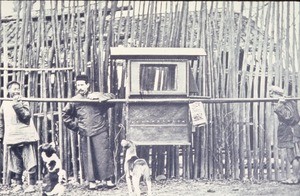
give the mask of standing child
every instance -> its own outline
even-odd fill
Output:
[[[12,175],[15,180],[17,185],[12,191],[17,192],[23,191],[23,187],[22,176],[25,169],[29,174],[29,185],[25,191],[27,193],[34,192],[34,185],[36,182],[36,167],[37,163],[36,150],[37,141],[39,140],[39,136],[31,118],[29,106],[29,103],[21,100],[21,85],[16,81],[12,81],[7,84],[8,96],[9,98],[13,98],[13,101],[3,101],[0,110],[0,140],[3,140],[3,144],[7,146],[8,166],[8,170]]]

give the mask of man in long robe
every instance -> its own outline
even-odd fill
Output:
[[[107,102],[108,99],[114,98],[114,95],[109,93],[89,92],[89,88],[90,84],[86,75],[78,75],[76,78],[76,88],[77,94],[72,98],[77,99],[97,99],[100,103],[76,102],[70,102],[63,108],[62,117],[65,124],[71,130],[79,133],[81,137],[80,136],[81,157],[83,169],[83,176],[89,183],[89,189],[97,189],[95,182],[97,180],[106,182],[106,187],[111,188],[115,186],[112,181],[114,171],[113,152],[112,152],[109,140],[109,125],[107,117],[107,110],[115,105]]]

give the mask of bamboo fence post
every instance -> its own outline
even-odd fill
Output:
[[[263,127],[264,125],[262,120],[261,122],[261,118],[260,115],[262,111],[260,108],[264,106],[263,105],[259,103],[257,104],[256,105],[256,117],[257,123],[256,123],[258,138],[257,137],[258,147],[258,172],[258,179],[264,179],[263,172],[263,154],[264,148],[263,144],[264,138],[263,131],[264,133]],[[261,61],[264,44],[263,39],[264,41],[264,38],[263,33],[260,33],[259,38],[259,42],[257,55],[259,60],[258,61],[256,66],[255,75],[254,88],[258,89],[255,92],[255,97],[258,97],[260,93],[263,94],[264,90],[260,88],[259,82],[259,78],[263,78],[265,79],[263,66],[264,66]],[[263,26],[264,24],[264,18],[265,16],[264,9],[262,9],[261,17],[259,21],[259,24]],[[258,69],[258,67],[260,68],[262,69]]]
[[[153,7],[153,1],[148,1],[147,8],[147,22],[145,32],[146,32],[145,41],[145,45],[143,46],[148,47],[150,46],[151,39],[150,41],[150,34],[152,34],[152,26],[151,26],[153,18],[152,19]]]
[[[189,17],[188,18],[189,14],[189,8],[188,4],[189,5],[187,1],[184,1],[182,7],[182,15],[181,19],[182,23],[181,21],[182,26],[181,27],[181,31],[178,31],[178,39],[179,37],[178,41],[178,43],[180,39],[180,44],[177,44],[184,48],[187,47],[187,43],[186,42],[188,41],[187,36],[188,38],[187,27],[188,21],[187,21]]]
[[[126,19],[125,29],[124,44],[125,47],[128,47],[128,39],[131,35],[132,37],[131,33],[129,37],[129,31],[130,19],[130,15],[131,1],[128,2],[128,7]],[[134,20],[134,15],[133,13],[132,19],[131,28],[133,28]]]
[[[197,36],[196,41],[197,39],[196,47],[198,48],[201,44],[201,30],[205,30],[200,27],[204,27],[200,25],[203,24],[204,18],[202,18],[202,15],[204,4],[205,3],[201,1],[200,4],[200,8],[198,14],[197,32]],[[221,30],[223,29],[221,28],[220,28]]]
[[[2,163],[3,165],[3,184],[6,185],[10,183],[10,177],[8,169],[8,147],[7,145],[3,145],[3,158],[4,162]],[[1,25],[3,29],[2,33],[3,39],[3,57],[0,59],[3,60],[3,64],[4,68],[7,68],[8,66],[8,62],[7,40],[7,30],[6,25]],[[8,82],[8,72],[6,71],[4,71],[3,76],[3,85],[4,89],[3,94],[4,92],[4,97],[7,97],[7,91],[6,87]]]
[[[226,118],[226,120],[224,117],[224,121],[229,123],[224,123],[225,130],[224,131],[225,145],[224,143],[225,151],[225,178],[230,178],[228,177],[232,175],[232,170],[230,166],[230,157],[231,155],[229,137],[230,137],[228,128],[229,130],[230,123],[232,120],[228,117],[230,117],[227,111],[227,104],[224,104],[223,114]],[[223,66],[225,69],[226,65],[227,57],[226,46],[224,46],[224,50],[222,58],[224,59],[223,62]],[[227,89],[225,81],[223,86],[224,92],[224,96],[227,96],[227,91],[225,91],[225,89]],[[224,20],[227,24],[228,16],[228,12],[226,9],[225,18]],[[224,35],[226,35],[227,31],[226,26],[224,30]],[[224,3],[224,6],[227,6],[228,2]],[[231,126],[230,129],[231,131]]]
[[[195,5],[192,17],[192,22],[191,29],[192,27],[190,34],[190,40],[189,47],[192,48],[194,47],[194,42],[195,32],[195,28],[194,28],[196,23],[197,11],[196,12],[197,7],[197,3],[198,3],[196,0]]]
[[[39,64],[39,59],[41,51],[41,45],[43,38],[41,37],[42,33],[42,24],[39,20],[38,25],[38,34],[36,50],[36,57],[34,63],[36,68]],[[33,77],[34,76],[32,80],[33,80],[31,86],[32,86],[31,90],[30,97],[33,96],[35,97],[38,96],[38,91],[36,90],[38,86],[38,74],[36,73],[32,73]],[[42,171],[41,164],[41,160],[40,156],[39,156],[37,156],[37,179],[40,180],[42,176],[41,169]],[[40,10],[39,17],[42,18],[43,14],[43,3],[41,3],[40,6]],[[32,116],[34,116],[35,109],[38,104],[34,104],[34,107],[31,107],[32,112]],[[39,119],[37,116],[36,124],[38,125],[39,121]],[[38,134],[40,135],[40,130],[36,126]],[[36,146],[40,146],[40,141],[38,141]],[[39,148],[37,148],[37,154],[39,155],[39,152],[40,154]],[[15,49],[16,51],[16,48]]]
[[[272,72],[272,69],[270,69],[268,64],[268,70],[267,67],[267,58],[268,46],[267,48],[269,37],[270,39],[269,32],[271,15],[272,3],[270,2],[269,1],[265,20],[265,24],[264,41],[264,45],[262,59],[263,71],[264,73],[260,76],[265,78],[267,75],[267,87],[266,84],[266,80],[261,80],[261,88],[265,89],[263,96],[267,96],[268,94],[268,85],[270,84],[271,78],[269,80],[269,76],[273,76],[268,72]],[[266,155],[267,175],[267,180],[271,180],[272,176],[271,159],[271,131],[273,131],[269,128],[271,127],[268,123],[264,123],[264,119],[265,118],[261,117],[261,120],[264,124],[265,129],[264,146],[265,152],[263,151],[262,157],[264,161],[264,155]],[[261,108],[260,114],[264,116],[264,111],[267,118],[270,116],[271,109],[271,105],[267,103]],[[264,170],[261,171],[264,173]],[[271,60],[270,58],[269,63]],[[270,52],[273,50],[269,51]]]
[[[80,160],[76,150],[76,146],[77,138],[75,133],[71,131],[70,132],[70,137],[72,160],[73,169],[74,181],[78,181],[79,179],[78,171],[81,171],[81,169],[79,165],[77,160]],[[72,64],[76,61],[75,58],[75,38],[74,33],[71,33],[70,42],[70,49],[69,56],[68,63]],[[69,12],[71,12],[69,15],[71,20],[70,29],[73,31],[75,24],[75,19],[76,15],[75,10],[75,1],[73,1],[73,5],[71,10],[71,2],[69,2]],[[72,96],[71,92],[72,86],[72,82],[68,82],[68,97],[70,97]],[[72,73],[68,72],[67,79],[68,77],[68,81],[73,81]]]
[[[212,153],[211,154],[212,174],[212,179],[216,179],[218,174],[220,174],[216,171],[218,170],[218,166],[222,163],[222,158],[220,162],[220,159],[219,154],[218,131],[216,123],[212,123],[210,127],[211,127],[209,131],[211,132],[211,149]],[[216,81],[218,80],[218,71],[214,63],[216,56],[214,55],[210,57],[208,57],[208,59],[210,63],[210,73],[208,73],[208,77],[209,75],[210,77],[209,83],[214,84],[210,89],[210,96],[215,97],[217,97],[217,90],[215,89],[219,89],[219,86]],[[217,30],[216,22],[217,24],[218,16],[218,3],[217,1],[215,6],[211,8],[212,13],[210,14],[214,17],[211,17],[212,21],[210,27],[211,35],[217,35],[216,28]],[[218,113],[217,112],[217,108],[216,104],[211,104],[209,105],[210,109],[209,116],[209,121],[213,122],[214,120],[213,116]],[[208,44],[209,51],[213,51],[214,50],[212,37],[210,37],[209,42],[210,40],[210,44]]]
[[[238,145],[237,143],[238,149],[238,155],[237,155],[239,162],[239,179],[244,179],[245,175],[245,168],[244,164],[245,160],[245,153],[244,149],[245,149],[244,141],[245,131],[244,132],[245,127],[243,115],[244,114],[244,110],[243,104],[239,104],[238,106],[238,110],[236,118],[237,122],[237,134],[236,138],[238,139]],[[237,23],[238,23],[237,32],[237,37],[235,53],[235,57],[236,57],[235,61],[235,65],[237,69],[238,72],[240,70],[238,69],[242,63],[241,61],[240,63],[240,56],[244,54],[240,52],[242,51],[240,46],[242,37],[241,36],[241,32],[243,28],[243,20],[244,6],[245,8],[244,2],[241,2],[241,6],[239,15]],[[240,85],[244,85],[244,83],[238,81],[238,78],[236,82],[236,86],[238,87],[240,83]],[[237,91],[234,95],[240,97],[239,93]],[[240,88],[240,92],[244,90],[244,88]],[[244,91],[242,95],[244,98]]]
[[[271,157],[272,159],[272,154],[273,152],[274,164],[274,176],[275,180],[279,180],[279,163],[278,156],[277,137],[275,125],[274,113],[270,104],[267,103],[267,107],[269,107],[269,112],[270,110],[269,117],[271,122],[269,130],[271,134],[267,137],[270,137],[271,143],[269,149],[271,152]],[[276,61],[274,64],[273,59],[274,51],[273,53],[274,43],[275,39],[271,39],[269,55],[268,72],[268,86],[271,86],[273,83],[273,79],[277,80],[274,77],[275,70],[273,66],[276,66]],[[271,19],[272,21],[276,21],[275,14],[276,9],[275,5],[277,4],[273,3],[273,6]],[[275,36],[275,28],[276,24],[275,24],[271,26],[271,33],[270,37],[274,38]],[[272,161],[270,166],[272,169]],[[272,143],[273,145],[273,150],[272,147]]]
[[[248,111],[250,106],[246,102],[243,106],[243,110],[242,114],[241,119],[245,120],[245,126],[243,127],[245,130],[245,135],[244,139],[246,143],[244,147],[246,151],[247,165],[247,173],[248,179],[252,179],[252,166],[251,161],[252,163],[252,158],[250,142],[250,115]],[[246,36],[244,54],[242,68],[241,85],[240,89],[245,89],[246,81],[248,84],[249,80],[249,78],[247,82],[246,80],[247,68],[249,62],[248,61],[248,54],[250,43],[250,34],[251,20],[250,20],[252,13],[252,3],[251,1],[249,6],[250,6],[248,15],[248,19],[246,29]],[[240,96],[238,97],[248,97],[246,90],[240,92]]]
[[[169,23],[167,22],[169,19],[169,15],[167,13],[168,5],[168,1],[163,2],[165,3],[165,8],[164,17],[163,17],[162,16],[162,11],[161,14],[161,21],[162,19],[163,18],[163,25],[161,36],[162,37],[161,40],[159,47],[164,47],[166,46],[165,35],[166,37],[165,33],[166,34],[167,25],[169,25]],[[163,5],[161,1],[161,3],[161,8]]]
[[[284,58],[280,57],[280,53],[281,55],[283,51],[284,29],[283,30],[284,22],[284,2],[281,2],[281,5],[283,6],[280,6],[281,10],[280,9],[281,13],[277,15],[280,16],[280,25],[278,26],[278,30],[279,36],[278,34],[279,53],[279,71],[278,73],[279,83],[278,83],[280,87],[283,87],[283,71],[284,73],[283,64],[283,59]]]
[[[205,138],[207,141],[207,162],[208,168],[207,166],[208,179],[214,178],[213,171],[213,165],[212,154],[214,150],[213,146],[212,145],[212,122],[212,117],[211,119],[213,107],[212,104],[209,104],[208,107],[209,112],[208,115],[207,137]],[[213,14],[213,10],[214,4],[213,1],[210,6],[209,12],[207,12],[207,20],[206,21],[207,27],[205,32],[207,36],[206,44],[207,46],[207,51],[212,51],[211,43],[212,39],[211,38],[212,31],[211,22],[212,24],[214,18]],[[207,82],[210,83],[212,82],[212,76],[211,78],[212,68],[212,60],[213,56],[207,58],[207,66],[208,64],[207,73]],[[210,88],[208,92],[211,97],[213,94],[213,89]]]
[[[83,52],[84,56],[83,59],[83,63],[82,67],[83,67],[82,71],[86,73],[90,78],[92,74],[89,74],[87,69],[87,65],[90,59],[89,56],[90,37],[90,31],[91,27],[90,16],[91,18],[90,14],[91,10],[90,5],[90,1],[85,1],[85,5],[86,11],[84,15],[85,17],[85,33],[83,47]],[[92,86],[93,88],[93,85]]]
[[[174,35],[172,41],[172,46],[174,47],[178,47],[179,45],[179,37],[180,29],[182,25],[182,15],[183,17],[182,8],[183,10],[181,2],[177,2],[175,10],[175,19],[176,23],[174,23]]]
[[[297,62],[299,63],[297,64],[299,68],[300,66],[300,45],[299,47],[300,41],[300,27],[298,27],[298,49],[297,47],[295,53],[297,53],[297,59],[298,61]],[[298,71],[297,80],[298,78],[297,84],[299,84],[300,83],[300,71]],[[297,91],[299,93],[297,94],[299,97],[300,93],[300,85],[298,85]],[[300,106],[298,103],[298,108],[300,111]],[[298,15],[300,15],[300,9],[298,12]],[[296,29],[294,30],[295,32],[296,35]]]
[[[258,168],[258,178],[260,179],[264,179],[264,128],[264,122],[261,115],[263,115],[264,111],[264,104],[259,103],[258,106],[257,115],[258,125],[257,123],[258,129],[258,145],[259,149],[258,158],[259,163]],[[261,58],[263,58],[262,54],[264,50],[265,44],[264,39],[264,35],[262,32],[259,37],[258,58],[259,58],[258,65],[261,69],[256,69],[256,81],[255,79],[256,84],[257,92],[256,90],[257,94],[256,96],[264,96],[265,90],[264,92],[265,85],[264,87],[265,81],[265,66],[261,60]],[[260,21],[261,25],[264,25],[265,14],[264,13],[264,9],[262,9],[262,16]],[[261,80],[260,84],[258,83],[259,81],[259,77]],[[263,82],[263,87],[262,85]]]
[[[295,57],[295,58],[291,58],[290,61],[292,72],[293,73],[289,72],[291,75],[292,80],[291,84],[292,84],[291,94],[292,96],[296,96],[297,83],[296,74],[297,72],[296,67],[296,63],[295,59],[296,59],[297,56],[295,52],[296,51],[295,49],[297,44],[297,40],[295,31],[296,27],[295,10],[294,1],[293,4],[293,8],[292,15],[293,13],[292,19],[292,23],[290,24],[292,32],[293,33],[289,33],[292,34],[293,40],[295,40],[296,44],[292,44],[291,49],[291,55]]]
[[[206,143],[205,138],[207,126],[203,127],[198,130],[199,134],[198,140],[200,144],[199,146],[200,148],[199,153],[199,157],[198,159],[200,163],[199,166],[200,171],[199,172],[199,178],[205,178],[207,177],[206,170]],[[205,39],[205,34],[204,32],[206,24],[206,10],[207,6],[206,2],[201,2],[201,8],[199,14],[199,25],[198,30],[199,28],[197,39],[199,40],[197,43],[197,47],[204,47],[203,43]],[[204,83],[206,77],[205,76],[205,67],[200,64],[199,67],[199,73],[202,73],[198,75],[199,85],[199,92],[203,94],[201,95],[206,95]],[[200,20],[201,18],[201,22],[200,24]]]
[[[79,3],[77,0],[76,14],[77,16],[76,20],[77,24],[76,34],[77,33],[77,42],[76,54],[77,56],[76,61],[77,59],[76,65],[78,65],[79,66],[75,67],[75,71],[76,75],[79,75],[80,73],[85,71],[82,64],[82,40],[80,31],[82,27],[81,26],[80,14],[79,5],[78,7]]]
[[[19,21],[15,24],[17,25],[16,30],[15,37],[14,50],[14,54],[13,67],[16,67],[17,65],[17,60],[18,44],[19,31],[20,21],[19,23],[20,18],[21,6],[22,2],[19,1],[18,3],[17,12],[17,21]],[[16,80],[16,73],[14,73],[13,76],[13,80]],[[20,51],[20,48],[19,49]]]
[[[136,11],[135,9],[136,1],[133,1],[132,17],[131,22],[131,26],[130,39],[131,41],[129,47],[130,47],[136,46],[136,42],[137,26],[139,25],[135,24],[139,22],[137,21],[136,23]],[[139,15],[139,10],[138,13]],[[129,5],[131,5],[130,3]],[[139,7],[140,9],[140,6]]]
[[[257,127],[258,129],[258,117],[257,119],[258,104],[254,103],[253,106],[253,157],[254,161],[253,168],[253,174],[255,179],[258,179],[258,151],[257,147],[258,143],[257,137],[258,132]],[[259,73],[258,74],[259,69],[257,69],[257,66],[254,59],[252,63],[253,63],[253,69],[256,66],[255,72],[253,71],[254,77],[252,88],[256,89],[258,77]],[[255,39],[254,45],[253,48],[254,48],[253,52],[253,56],[255,56],[256,52],[256,48],[259,42],[257,44],[257,39]],[[259,17],[259,6],[260,2],[257,2],[257,11],[256,20],[254,21],[259,21],[257,20]],[[258,36],[258,30],[255,30],[254,38],[256,38]],[[257,94],[257,90],[255,90],[253,94],[253,97],[256,98],[258,93]]]
[[[115,37],[115,38],[114,42],[115,41],[112,45],[118,46],[120,43],[121,25],[122,27],[123,17],[124,5],[124,1],[121,1],[121,8],[120,15],[118,23],[118,28],[116,34],[117,32],[116,36],[114,32],[113,37]],[[114,22],[113,20],[112,22]]]
[[[284,83],[283,88],[286,95],[288,95],[289,83],[289,70],[290,66],[289,51],[290,44],[289,43],[289,39],[288,39],[290,35],[290,4],[289,2],[285,2],[287,3],[286,11],[285,14],[286,12],[285,35],[286,35],[284,41],[285,39],[284,45],[285,43],[285,50],[287,54],[285,55],[284,62],[286,69],[284,71]]]
[[[82,70],[81,53],[81,41],[82,43],[80,32],[81,26],[80,15],[80,11],[78,7],[77,7],[76,8],[76,16],[77,16],[76,20],[77,24],[77,44],[75,41],[77,48],[75,49],[77,56],[77,57],[74,64],[79,65],[77,70],[75,70],[76,75],[79,75]],[[81,139],[80,135],[77,134],[78,148],[79,166],[79,175],[80,179],[79,180],[81,184],[84,182],[83,173],[83,169],[81,151],[82,151],[81,146]],[[79,2],[77,2],[77,6],[80,4],[79,3]]]
[[[142,12],[139,26],[139,36],[138,36],[139,38],[138,47],[142,47],[143,45],[142,46],[143,34],[144,24],[144,20],[145,6],[146,8],[145,3],[147,2],[143,1],[140,1],[139,4],[140,4],[142,8]],[[140,9],[138,10],[140,11]],[[140,14],[140,12],[138,13]]]
[[[219,68],[219,72],[217,76],[218,79],[217,82],[220,83],[218,89],[221,89],[221,92],[217,94],[217,97],[223,97],[224,95],[224,89],[223,85],[225,85],[225,83],[220,81],[224,81],[224,75],[225,75],[224,71],[222,71],[223,66],[224,68],[222,61],[221,62],[222,53],[223,49],[224,51],[224,45],[222,42],[222,38],[224,34],[224,26],[225,10],[224,5],[225,3],[223,1],[223,4],[221,14],[220,24],[221,24],[219,32],[219,36],[217,54],[217,59],[219,59],[215,61],[217,64]],[[219,128],[220,135],[219,139],[220,147],[219,145],[220,154],[219,159],[220,157],[219,171],[221,174],[221,178],[225,177],[224,176],[223,154],[222,145],[222,141],[221,136],[224,135],[223,131],[223,127],[222,123],[219,123]],[[223,117],[221,117],[223,114],[223,108],[222,104],[218,104],[217,107],[218,111],[217,115],[221,116],[219,121],[220,122]]]
[[[198,178],[199,174],[200,158],[200,144],[199,146],[200,140],[200,135],[199,130],[201,128],[195,128],[194,139],[194,147],[195,151],[194,156],[194,175],[193,173],[194,178]],[[198,47],[197,45],[198,45],[200,37],[199,35],[200,29],[200,23],[201,9],[198,14],[199,14],[199,17],[197,23],[197,40],[196,40],[197,42],[196,47]],[[197,75],[197,70],[199,65],[200,67],[200,63],[201,62],[197,61],[197,66],[195,66],[194,71],[194,78],[197,78],[196,73]],[[199,92],[200,93],[201,93],[200,89]]]
[[[52,122],[52,128],[53,132],[58,131],[59,136],[58,141],[59,139],[59,145],[60,151],[59,151],[62,162],[63,168],[67,171],[69,170],[68,165],[69,167],[70,154],[68,142],[68,135],[63,125],[62,114],[62,107],[63,107],[62,103],[57,103],[56,105],[58,113],[58,121],[57,123],[53,121]],[[60,54],[56,56],[57,62],[56,67],[62,67],[66,65],[66,56],[65,51],[67,47],[68,40],[69,39],[65,37],[65,32],[67,32],[65,25],[66,21],[65,20],[65,11],[64,1],[62,1],[61,4],[61,17],[60,28],[57,35],[57,42],[58,51]],[[57,93],[56,97],[61,98],[62,98],[65,93],[65,89],[63,88],[64,74],[59,71],[55,73],[51,72],[50,76],[51,78],[51,75],[55,74],[56,81],[57,85]],[[58,24],[59,17],[57,14],[56,19],[56,20]],[[61,45],[61,40],[65,40],[63,45],[62,43]],[[53,135],[53,140],[55,140],[55,135]],[[68,175],[67,173],[67,177],[68,179]]]
[[[99,79],[99,90],[100,92],[104,92],[105,71],[105,65],[103,64],[105,61],[105,57],[104,42],[103,38],[104,40],[105,21],[107,12],[108,2],[107,0],[106,2],[103,9],[102,6],[102,2],[100,2],[100,8],[98,12],[99,18],[99,44],[98,55]],[[108,40],[108,37],[107,38]]]
[[[157,158],[156,153],[157,155],[157,151],[159,147],[153,146],[151,148],[151,177],[153,178],[158,175],[157,174],[156,172],[157,170]]]
[[[90,37],[91,35],[90,54],[90,59],[91,57],[90,64],[90,69],[91,73],[92,73],[90,77],[93,82],[93,91],[99,91],[98,74],[98,69],[99,67],[97,57],[97,50],[98,46],[97,41],[97,8],[97,2],[95,2],[95,4],[94,9],[91,9],[92,14],[91,19],[92,17],[91,21],[92,25],[91,30],[92,31]]]
[[[289,50],[290,46],[289,41],[290,32],[289,28],[290,30],[290,2],[286,2],[287,6],[286,7],[286,12],[285,31],[286,31],[285,36],[285,43],[284,41],[285,46],[285,50],[287,54],[285,56],[283,63],[285,66],[284,72],[283,87],[285,94],[288,95],[289,93],[289,78],[290,60]],[[287,158],[286,160],[287,164],[287,174],[289,178],[291,175],[291,165]],[[284,17],[284,15],[281,16]],[[284,25],[281,26],[284,27]]]
[[[169,41],[168,43],[169,47],[173,47],[174,46],[173,42],[174,38],[176,25],[178,25],[177,22],[176,18],[177,20],[178,9],[177,11],[178,7],[178,2],[176,2],[174,14],[173,13],[173,4],[171,0],[171,2],[170,8],[172,15],[171,13],[171,17],[170,20],[171,18],[170,24],[171,24],[170,28],[171,28],[169,37]]]
[[[229,65],[228,66],[230,71],[232,75],[230,76],[232,77],[228,85],[232,84],[229,87],[230,93],[229,91],[229,96],[237,97],[237,92],[235,89],[237,88],[238,80],[237,76],[238,74],[238,68],[236,64],[236,49],[238,45],[238,43],[234,43],[235,42],[234,37],[230,35],[238,36],[233,28],[229,27],[229,32],[228,30],[229,36],[228,61]],[[235,105],[229,104],[229,107],[230,111],[237,111],[232,113],[233,120],[231,136],[231,140],[232,144],[231,143],[232,157],[232,162],[233,178],[238,180],[239,172],[240,174],[239,167],[238,151],[239,145],[238,134],[239,130],[237,125],[238,121],[239,110],[237,105]],[[229,3],[229,20],[230,26],[235,26],[235,16],[233,8],[233,3]],[[237,40],[235,41],[237,42],[239,41]]]

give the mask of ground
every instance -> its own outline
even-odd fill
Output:
[[[288,185],[277,182],[270,182],[264,181],[258,182],[244,181],[246,182],[236,181],[224,181],[191,180],[175,179],[169,179],[162,181],[153,181],[152,188],[153,192],[153,196],[175,196],[179,195],[190,196],[207,196],[220,196],[218,195],[227,196],[241,196],[239,195],[248,196],[267,195],[274,196],[300,196],[300,184],[296,185]],[[92,191],[87,189],[85,185],[70,183],[66,184],[66,190],[64,195],[69,196],[74,196],[72,195],[81,196],[128,196],[126,182],[120,182],[116,188],[108,190],[107,189],[97,190]],[[37,196],[41,196],[41,185],[37,187],[38,192],[31,194],[25,194],[28,195]],[[141,183],[142,196],[146,196],[146,187],[144,183]],[[4,195],[5,191],[8,191],[7,188],[2,186],[1,189],[2,193],[0,193],[2,195]],[[19,193],[15,195],[26,195],[23,193]],[[7,192],[7,195],[14,195],[14,194]]]

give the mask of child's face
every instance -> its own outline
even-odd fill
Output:
[[[15,83],[13,83],[8,89],[8,91],[9,97],[13,98],[13,97],[21,94],[21,90],[19,85]]]

